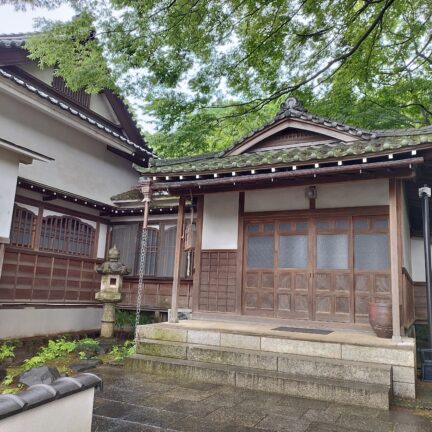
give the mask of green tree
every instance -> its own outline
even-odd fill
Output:
[[[54,65],[73,90],[82,87],[91,92],[107,87],[115,88],[116,84],[126,93],[142,99],[147,108],[157,119],[160,134],[152,139],[158,147],[164,139],[171,155],[182,153],[175,147],[174,137],[187,139],[181,141],[189,153],[218,147],[216,139],[226,140],[226,130],[244,130],[274,111],[281,98],[293,93],[306,100],[306,104],[317,113],[368,128],[429,125],[432,111],[431,93],[432,37],[432,2],[421,0],[159,0],[69,0],[79,15],[71,22],[66,24],[41,22],[45,34],[32,38],[27,45],[34,58],[44,65]],[[21,1],[20,6],[28,4],[35,6],[50,2],[42,0]],[[91,38],[95,28],[97,39]],[[109,75],[104,58],[109,63]],[[263,114],[256,113],[267,107]]]

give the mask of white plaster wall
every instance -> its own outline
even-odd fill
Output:
[[[24,70],[26,72],[32,75],[50,86],[52,85],[53,75],[53,68],[48,68],[40,69],[36,63],[32,62],[27,64],[20,65],[20,68]]]
[[[239,192],[231,192],[227,193],[205,194],[204,201],[203,227],[202,234],[202,249],[237,249],[238,237],[238,222],[239,196]]]
[[[34,432],[90,432],[91,430],[93,405],[95,388],[91,388],[75,394],[42,405],[7,418],[0,421],[0,432],[21,432],[25,431]]]
[[[56,159],[49,163],[35,162],[29,166],[20,166],[19,175],[30,180],[94,200],[110,204],[110,197],[115,193],[129,190],[136,185],[137,175],[130,162],[108,151],[105,144],[89,137],[74,129],[53,119],[29,106],[15,100],[4,93],[0,93],[0,128],[3,138]]]
[[[102,308],[91,307],[63,308],[42,308],[27,307],[20,309],[0,309],[0,339],[4,339],[28,337],[49,335],[61,333],[74,332],[99,329],[101,325]]]
[[[411,237],[411,277],[414,282],[425,282],[425,271],[424,248],[424,242],[422,237]]]
[[[90,104],[89,108],[103,117],[115,124],[120,124],[110,104],[104,94],[93,94],[90,98]]]
[[[279,188],[273,189],[246,191],[245,194],[245,212],[261,212],[268,211],[291,210],[300,210],[309,208],[309,201],[305,196],[305,190],[306,186],[300,186],[302,187]]]
[[[17,179],[19,167],[19,161],[16,155],[6,150],[2,149],[0,151],[0,237],[9,239],[12,218]]]
[[[105,224],[100,224],[99,227],[99,234],[97,252],[97,258],[105,258],[105,254],[106,242],[107,238],[108,226]]]
[[[330,208],[349,207],[372,206],[388,205],[389,199],[389,184],[387,179],[378,179],[374,180],[369,180],[317,185],[317,193],[316,208]]]
[[[405,192],[403,189],[402,202],[402,236],[403,258],[403,265],[410,275],[412,274],[411,251],[411,242],[410,227],[408,211],[407,202]]]
[[[322,184],[316,185],[317,191],[316,208],[331,208],[348,207],[367,206],[388,205],[389,198],[388,185],[388,179],[379,179],[375,180],[369,180],[338,183]],[[305,195],[305,191],[308,186],[298,186],[293,187],[248,191],[245,192],[245,212],[252,212],[294,210],[301,210],[309,208],[309,201]]]

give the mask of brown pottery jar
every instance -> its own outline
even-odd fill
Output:
[[[381,338],[391,338],[393,333],[392,326],[392,307],[391,303],[370,302],[369,305],[369,320],[372,328],[376,335]]]

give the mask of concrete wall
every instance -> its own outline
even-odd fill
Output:
[[[13,212],[14,202],[19,165],[19,161],[16,154],[3,149],[0,152],[0,238],[9,239]]]
[[[204,212],[202,238],[202,249],[237,249],[238,237],[238,223],[239,193],[237,192],[210,194],[204,196]]]
[[[375,180],[370,180],[316,185],[317,191],[316,208],[334,208],[347,207],[370,206],[388,205],[389,197],[389,188],[387,179],[379,179]],[[280,188],[250,191],[245,191],[245,212],[251,212],[293,210],[309,209],[309,201],[305,196],[305,190],[308,186],[298,186],[300,187]]]
[[[75,394],[47,403],[35,408],[20,413],[0,421],[0,432],[21,432],[25,431],[34,432],[91,432],[92,414],[95,388],[91,388]]]
[[[136,185],[137,175],[130,162],[108,151],[105,144],[61,123],[29,106],[15,100],[4,93],[0,93],[0,128],[3,138],[56,159],[50,163],[35,162],[29,166],[20,166],[19,175],[27,179],[71,193],[109,204],[111,195],[129,190]]]
[[[0,339],[5,339],[27,337],[48,335],[62,333],[74,332],[99,329],[101,324],[102,308],[90,307],[63,308],[59,307],[45,308],[26,307],[21,309],[0,309]]]

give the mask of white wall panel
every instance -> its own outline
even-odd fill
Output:
[[[245,212],[261,212],[268,211],[291,210],[300,210],[309,208],[309,202],[305,195],[305,187],[301,187],[279,188],[271,189],[248,191],[245,192]]]
[[[389,185],[387,179],[378,179],[372,180],[356,181],[317,185],[317,193],[316,208],[332,208],[349,207],[372,206],[388,205],[389,199]]]
[[[204,212],[202,238],[202,249],[237,249],[238,235],[238,222],[239,196],[239,192],[229,192],[204,195]]]
[[[28,337],[92,330],[99,329],[101,324],[102,308],[89,307],[85,308],[37,308],[30,307],[21,309],[0,309],[0,339],[6,339]]]
[[[47,115],[37,111],[33,108],[14,99],[4,93],[0,93],[0,128],[3,138],[56,159],[50,163],[36,162],[28,166],[20,166],[19,173],[21,177],[71,193],[95,200],[110,204],[112,195],[132,189],[136,184],[138,177],[130,162],[108,151],[104,144],[62,123]]]
[[[9,239],[13,212],[17,178],[19,169],[19,162],[16,155],[6,150],[2,149],[0,152],[0,237]]]
[[[99,234],[97,252],[97,258],[105,258],[105,250],[106,246],[107,234],[108,226],[105,224],[100,223],[99,228]]]

